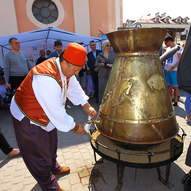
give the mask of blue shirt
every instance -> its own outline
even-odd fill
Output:
[[[49,58],[54,57],[58,57],[59,56],[57,52],[55,51],[53,52],[51,52],[48,57]]]

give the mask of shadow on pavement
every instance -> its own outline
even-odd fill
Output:
[[[1,160],[0,164],[0,168],[1,168],[7,164],[11,159],[5,158],[3,161],[0,157],[0,162]],[[5,154],[4,156],[6,157]]]
[[[171,169],[170,173],[169,182],[172,186],[170,189],[161,182],[158,178],[158,176],[156,168],[146,169],[134,168],[128,167],[126,166],[124,170],[123,184],[120,190],[117,187],[118,183],[117,182],[117,168],[116,164],[111,162],[104,159],[103,163],[97,164],[95,164],[92,170],[89,181],[89,187],[91,191],[99,191],[103,190],[116,191],[133,191],[142,190],[147,191],[145,190],[162,191],[181,191],[183,190],[183,186],[181,183],[181,179],[184,175],[185,174],[183,170],[177,165],[174,163],[171,164]],[[166,166],[161,166],[161,173],[164,178],[165,178]]]

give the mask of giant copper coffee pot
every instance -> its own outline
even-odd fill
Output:
[[[107,36],[115,52],[116,56],[105,91],[99,110],[96,126],[102,134],[111,139],[124,143],[140,145],[149,145],[161,143],[175,136],[178,132],[178,127],[168,91],[165,81],[162,66],[159,57],[159,51],[167,31],[161,28],[138,28],[136,29],[130,29],[108,33]]]

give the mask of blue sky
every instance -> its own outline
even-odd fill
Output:
[[[177,17],[179,16],[184,17],[188,16],[191,23],[191,15],[190,0],[183,0],[179,1],[175,0],[174,1],[170,0],[162,0],[158,1],[148,0],[123,0],[123,22],[124,22],[128,19],[139,19],[141,16],[150,14],[154,16],[156,14],[155,13],[159,12],[161,14],[160,15],[166,12],[166,15],[169,16],[173,17]]]

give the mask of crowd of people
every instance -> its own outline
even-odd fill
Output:
[[[102,43],[103,51],[97,50],[95,41],[90,42],[91,51],[88,54],[84,47],[78,43],[71,43],[63,50],[63,46],[61,40],[56,40],[54,43],[55,52],[45,52],[44,48],[40,50],[40,56],[37,60],[35,67],[31,67],[26,54],[20,50],[20,44],[17,38],[11,38],[9,42],[11,49],[5,56],[5,62],[4,75],[6,88],[17,90],[11,102],[10,107],[16,137],[19,149],[13,149],[9,144],[6,139],[0,131],[0,148],[9,158],[21,154],[27,167],[40,186],[44,190],[63,190],[58,184],[54,174],[68,174],[70,171],[70,167],[60,166],[56,159],[57,143],[57,130],[65,132],[72,131],[75,133],[84,135],[88,133],[84,129],[84,124],[79,124],[75,123],[73,118],[66,113],[65,106],[68,98],[74,105],[81,105],[86,113],[93,118],[98,114],[93,107],[89,104],[88,100],[91,93],[94,98],[96,103],[101,104],[104,93],[115,58],[115,54],[111,53],[112,47],[108,39]],[[164,74],[173,106],[178,106],[179,90],[177,80],[177,68],[181,57],[182,47],[176,53],[165,61]],[[186,91],[185,111],[186,109],[186,120],[191,124],[191,95]],[[170,51],[173,47],[177,46],[170,35],[163,40],[166,46],[166,52]]]
[[[112,48],[110,43],[107,39],[102,43],[103,51],[99,50],[96,49],[96,45],[95,41],[91,41],[90,44],[91,51],[87,54],[85,62],[82,69],[81,69],[79,73],[76,77],[80,84],[82,88],[88,96],[93,96],[95,99],[96,103],[102,104],[101,103],[101,102],[110,72],[113,63],[115,59],[115,56],[111,51]],[[36,62],[36,65],[41,63],[47,59],[51,58],[52,57],[59,57],[62,52],[63,48],[62,42],[60,40],[56,40],[54,43],[55,52],[50,52],[49,56],[45,57],[45,50],[41,49],[39,53],[40,55]],[[67,103],[68,108],[71,108],[69,103],[68,105]]]

